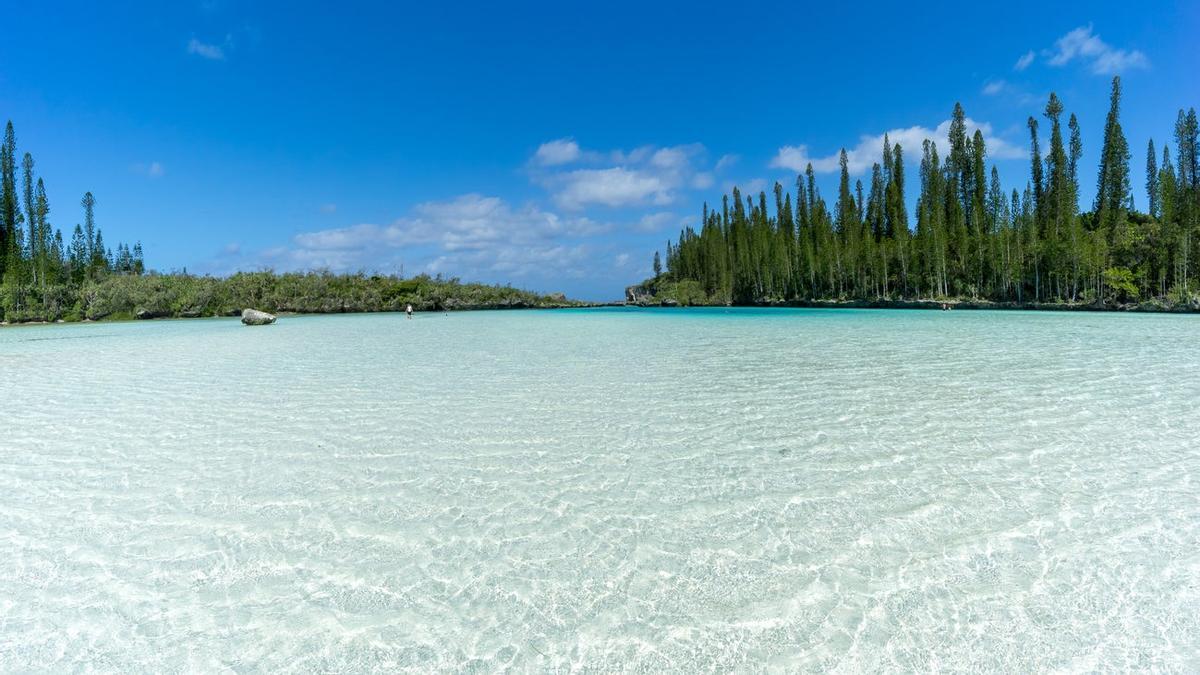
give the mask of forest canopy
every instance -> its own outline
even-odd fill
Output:
[[[1174,157],[1167,142],[1158,153],[1152,139],[1146,150],[1146,212],[1135,211],[1129,166],[1132,155],[1120,122],[1121,79],[1114,77],[1103,135],[1095,200],[1087,212],[1079,209],[1081,141],[1079,121],[1052,92],[1040,117],[1028,117],[1030,170],[1024,190],[1003,191],[997,166],[989,164],[985,140],[978,130],[969,137],[963,106],[954,105],[944,158],[930,139],[919,148],[904,148],[884,138],[880,159],[873,165],[868,183],[851,180],[844,148],[841,153],[839,189],[830,206],[816,187],[811,163],[795,182],[795,195],[776,182],[771,195],[745,196],[735,187],[717,209],[704,205],[698,230],[688,226],[667,248],[664,268],[655,252],[655,277],[643,285],[652,293],[687,304],[754,304],[794,300],[966,299],[1024,303],[1126,303],[1150,299],[1176,306],[1200,302],[1200,270],[1196,265],[1200,195],[1197,159],[1197,117],[1194,109],[1178,111],[1174,127]],[[905,203],[906,160],[919,162],[920,195],[911,210]],[[1043,150],[1041,133],[1049,131],[1048,146]]]

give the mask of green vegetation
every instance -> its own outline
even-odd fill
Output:
[[[268,271],[235,274],[226,278],[177,274],[147,273],[140,243],[106,248],[102,233],[95,223],[95,199],[89,191],[82,197],[83,225],[76,224],[69,246],[48,220],[50,210],[43,180],[35,177],[33,157],[26,152],[21,163],[22,183],[18,192],[15,135],[10,121],[0,148],[0,320],[10,323],[39,321],[221,316],[236,314],[248,306],[271,312],[313,313],[401,311],[409,304],[419,310],[576,306],[560,294],[544,295],[502,286],[463,283],[453,279],[317,272],[278,274]]]
[[[105,246],[101,230],[95,226],[94,212],[95,200],[89,191],[82,199],[84,226],[76,224],[70,245],[65,244],[61,230],[53,228],[48,219],[50,209],[44,182],[40,177],[35,178],[35,164],[31,154],[25,153],[21,162],[21,187],[18,193],[15,132],[9,121],[0,148],[0,318],[9,321],[68,318],[80,316],[86,312],[89,294],[113,275],[142,275],[145,270],[140,242],[131,247],[119,242],[114,250]]]
[[[16,310],[6,307],[6,317],[10,322],[44,320],[82,320],[222,316],[239,314],[243,308],[251,307],[271,312],[320,313],[401,311],[409,304],[422,311],[438,310],[569,306],[573,304],[560,295],[547,296],[508,287],[462,283],[458,280],[419,276],[407,279],[391,276],[318,272],[278,274],[266,271],[236,274],[223,278],[178,274],[106,274],[75,287],[64,285],[51,287],[44,295],[51,300],[32,309]]]
[[[910,228],[905,200],[905,149],[884,139],[881,161],[873,166],[869,186],[850,182],[846,153],[842,150],[840,184],[832,212],[815,186],[812,165],[796,180],[796,199],[776,183],[772,213],[766,193],[745,200],[736,187],[717,212],[704,205],[700,229],[687,228],[667,248],[665,273],[657,274],[634,291],[682,304],[758,304],[771,302],[957,300],[1009,303],[1108,305],[1141,301],[1154,308],[1200,307],[1200,269],[1196,265],[1200,210],[1196,112],[1180,110],[1175,126],[1175,165],[1166,146],[1159,163],[1152,141],[1147,152],[1147,213],[1134,210],[1129,168],[1130,151],[1120,123],[1121,81],[1114,77],[1100,156],[1096,199],[1090,212],[1079,213],[1079,164],[1083,152],[1078,121],[1073,113],[1062,128],[1063,103],[1052,93],[1042,115],[1049,124],[1049,151],[1043,158],[1037,118],[1029,117],[1031,172],[1024,190],[1005,195],[996,166],[987,169],[987,149],[980,131],[967,138],[965,111],[956,103],[949,132],[949,151],[944,160],[928,139],[920,149],[920,195],[914,210],[915,228]]]

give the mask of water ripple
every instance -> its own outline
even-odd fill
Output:
[[[1200,350],[1193,317],[998,313],[993,312],[717,311],[486,312],[404,318],[391,315],[287,318],[269,329],[245,329],[233,319],[0,330],[0,373],[6,409],[0,474],[0,671],[631,671],[1200,670],[1200,503],[1193,478],[1200,469]]]

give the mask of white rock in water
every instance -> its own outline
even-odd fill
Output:
[[[276,316],[268,313],[253,309],[248,308],[243,310],[241,317],[242,323],[246,325],[268,325],[276,322]]]

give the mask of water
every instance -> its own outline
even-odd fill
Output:
[[[1199,670],[1200,648],[1200,317],[1037,313],[742,310],[584,311],[289,317],[263,329],[218,319],[0,329],[0,671],[412,671],[1009,670]]]

